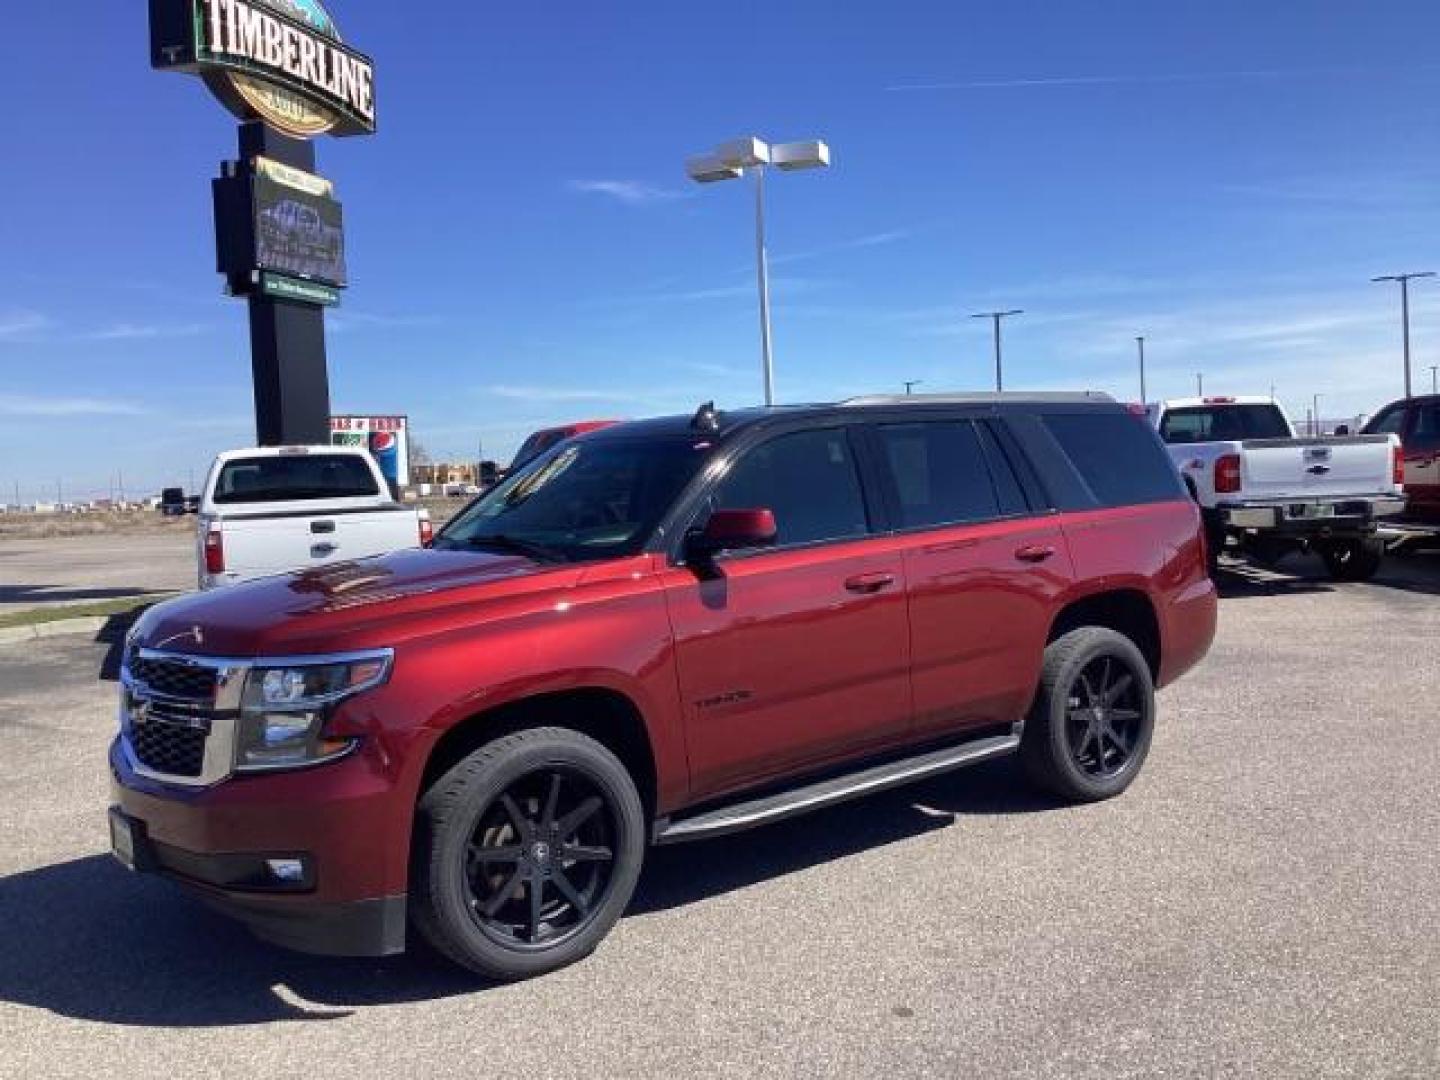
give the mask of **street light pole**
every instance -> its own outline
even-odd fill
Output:
[[[1320,417],[1319,401],[1322,395],[1318,394],[1312,394],[1312,407],[1313,425],[1310,434],[1313,436],[1320,436],[1322,427]]]
[[[1404,371],[1404,396],[1408,400],[1412,395],[1410,328],[1409,301],[1408,297],[1409,283],[1412,279],[1435,277],[1437,272],[1425,271],[1379,276],[1372,279],[1372,283],[1389,282],[1399,282],[1401,289],[1402,326]]]
[[[765,171],[763,165],[755,165],[752,170],[756,177],[756,239],[763,373],[764,400],[767,407],[774,405],[774,380],[772,336],[770,310],[768,259],[765,237],[765,218],[764,189]]]
[[[1136,337],[1138,349],[1141,404],[1148,407],[1148,400],[1146,386],[1145,359],[1145,337],[1141,335]]]
[[[1203,380],[1203,373],[1196,373],[1197,391],[1197,397],[1204,397]]]
[[[764,399],[767,407],[775,405],[774,374],[767,247],[765,233],[765,172],[770,165],[785,171],[829,167],[831,151],[824,141],[814,140],[772,145],[752,136],[723,144],[710,153],[687,159],[686,169],[690,179],[698,183],[709,183],[741,178],[748,172],[754,172],[756,183],[755,224]]]
[[[1435,365],[1431,365],[1430,369],[1432,373],[1432,395],[1435,394],[1440,393],[1440,383],[1437,383],[1437,370],[1440,370],[1440,366]]]
[[[913,387],[923,384],[923,380],[911,380],[907,381],[904,381],[905,393],[908,396],[913,393]]]
[[[985,312],[974,314],[972,318],[992,320],[994,349],[996,392],[1003,392],[1003,368],[1001,323],[1004,318],[1024,314],[1023,308],[1009,310]]]

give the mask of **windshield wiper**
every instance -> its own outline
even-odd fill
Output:
[[[461,542],[469,547],[488,548],[522,555],[543,562],[567,562],[567,558],[563,553],[547,545],[506,534],[488,534],[464,538]]]

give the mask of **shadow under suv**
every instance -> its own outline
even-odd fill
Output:
[[[125,646],[119,735],[111,749],[113,849],[127,864],[177,879],[269,940],[313,952],[378,955],[402,950],[411,924],[453,960],[491,978],[512,979],[555,969],[591,952],[627,907],[648,846],[722,834],[1014,752],[1035,781],[1067,800],[1097,800],[1123,792],[1143,766],[1155,722],[1155,691],[1201,660],[1215,632],[1216,608],[1197,509],[1143,416],[1091,394],[871,398],[834,405],[716,413],[616,425],[554,447],[473,503],[425,550],[330,566],[167,602],[143,615]]]

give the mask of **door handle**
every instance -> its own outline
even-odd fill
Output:
[[[1032,563],[1041,563],[1056,555],[1054,546],[1035,544],[1022,546],[1015,551],[1015,558],[1021,561]]]
[[[895,584],[896,578],[894,574],[889,572],[874,572],[854,576],[845,580],[844,585],[847,590],[853,593],[868,594],[878,592]]]
[[[328,543],[319,543],[311,546],[311,557],[324,557],[333,554],[338,548],[338,544]]]

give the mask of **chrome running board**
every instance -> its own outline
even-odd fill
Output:
[[[1014,752],[1021,742],[1018,733],[989,737],[940,749],[759,798],[728,805],[689,817],[657,822],[654,839],[658,845],[714,837],[770,823],[859,797],[879,792]]]

